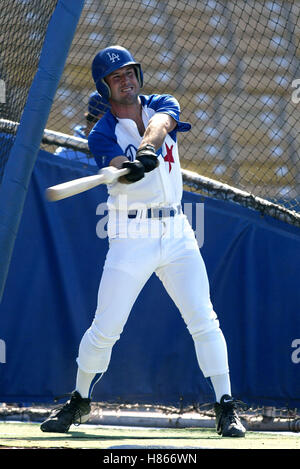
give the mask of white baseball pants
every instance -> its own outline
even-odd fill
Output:
[[[192,229],[185,215],[179,214],[172,218],[135,220],[127,220],[116,225],[110,222],[108,228],[110,236],[109,247],[99,288],[97,308],[93,322],[82,338],[77,359],[78,367],[88,373],[104,373],[108,368],[113,346],[120,337],[134,303],[141,290],[154,271],[179,310],[194,341],[199,366],[205,377],[228,373],[227,346],[210,300],[209,285],[206,269]]]

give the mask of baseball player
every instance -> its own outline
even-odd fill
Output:
[[[121,46],[112,46],[104,49],[97,54],[92,65],[92,75],[99,94],[110,103],[111,109],[94,127],[88,138],[89,147],[100,167],[104,155],[107,164],[119,168],[127,168],[130,172],[108,187],[109,232],[109,247],[99,287],[97,308],[91,325],[82,337],[77,358],[78,369],[75,388],[69,401],[60,409],[56,409],[41,426],[43,432],[67,432],[71,424],[85,422],[89,414],[93,387],[108,368],[113,346],[120,337],[136,298],[154,271],[178,308],[193,339],[199,367],[212,384],[216,398],[215,406],[217,433],[223,436],[241,437],[246,434],[235,409],[242,403],[232,397],[230,382],[226,343],[210,299],[209,284],[205,266],[192,229],[181,209],[182,179],[177,143],[178,133],[190,131],[191,125],[181,121],[179,104],[172,95],[141,95],[140,91],[143,85],[143,72],[140,64],[136,62],[130,52]]]

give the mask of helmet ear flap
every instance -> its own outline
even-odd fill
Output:
[[[143,75],[142,70],[140,65],[135,65],[134,67],[137,79],[141,88],[142,88],[143,84]]]
[[[104,88],[105,92],[105,97],[107,101],[111,96],[111,91],[109,86],[105,79],[106,78],[101,78],[103,79],[100,79],[102,87],[101,86],[102,91]]]

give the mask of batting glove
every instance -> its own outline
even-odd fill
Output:
[[[136,153],[136,159],[142,163],[145,169],[146,173],[151,171],[155,169],[159,164],[158,157],[155,151],[155,147],[154,146],[150,144],[146,144],[146,145],[138,149]]]
[[[136,182],[140,180],[144,177],[145,169],[143,165],[140,161],[134,160],[136,161],[127,161],[122,164],[122,168],[127,168],[131,171],[128,174],[119,178],[119,182],[124,183],[132,183]]]

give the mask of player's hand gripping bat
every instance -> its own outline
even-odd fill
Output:
[[[50,187],[46,190],[46,198],[50,201],[57,201],[80,193],[88,190],[97,186],[101,184],[109,184],[115,181],[121,177],[129,173],[131,171],[126,168],[122,169],[118,169],[112,166],[108,166],[100,170],[98,174],[80,178]]]

